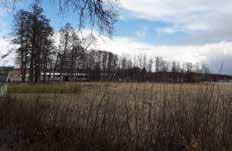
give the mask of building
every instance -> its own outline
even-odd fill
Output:
[[[9,80],[9,75],[7,74],[0,74],[0,97],[6,95],[7,93],[7,82],[9,82],[10,78]]]
[[[0,74],[8,74],[10,70],[11,71],[14,70],[14,67],[10,66],[0,66]]]
[[[0,96],[3,96],[7,94],[7,83],[10,82],[11,82],[10,75],[9,77],[9,72],[13,70],[15,68],[13,67],[7,67],[1,66],[0,69]]]

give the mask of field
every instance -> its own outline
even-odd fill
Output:
[[[0,99],[0,151],[2,147],[7,150],[43,150],[47,151],[54,150],[109,151],[117,151],[121,150],[130,151],[149,151],[153,150],[158,151],[218,151],[216,150],[228,151],[232,150],[232,86],[222,86],[211,84],[169,84],[147,83],[106,83],[69,83],[32,85],[26,84],[13,84],[8,86],[9,96]]]

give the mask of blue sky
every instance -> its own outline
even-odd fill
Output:
[[[215,73],[224,61],[225,70],[222,72],[232,74],[232,70],[230,66],[232,63],[232,0],[180,0],[176,1],[172,0],[118,0],[117,4],[115,8],[119,11],[119,20],[115,25],[114,35],[112,40],[105,36],[101,36],[98,42],[93,47],[97,49],[102,49],[112,51],[119,54],[128,54],[132,55],[136,54],[145,53],[151,56],[161,56],[169,60],[176,60],[182,62],[187,61],[195,63],[198,62],[204,62],[209,64]],[[74,27],[78,27],[78,15],[72,11],[68,12],[63,15],[59,14],[58,6],[49,2],[48,0],[42,0],[42,6],[44,10],[44,14],[51,19],[51,24],[57,32],[66,22],[70,22]],[[28,9],[30,2],[23,0],[17,4],[17,8],[15,11],[8,13],[0,12],[0,37],[10,36],[13,18],[12,17],[16,10],[21,8]],[[87,27],[84,32],[90,32]]]
[[[160,33],[159,30],[160,28],[171,27],[173,26],[172,23],[161,21],[157,21],[147,20],[143,18],[138,18],[128,15],[130,14],[126,10],[122,9],[120,13],[123,17],[119,16],[118,22],[116,22],[114,32],[114,36],[126,37],[130,37],[135,40],[151,44],[173,45],[183,43],[184,38],[186,37],[186,33],[180,31],[175,33],[170,34],[164,33]],[[53,28],[57,31],[68,22],[72,24],[76,29],[78,26],[78,17],[77,13],[70,11],[63,14],[59,13],[58,5],[52,3],[48,1],[42,0],[42,7],[44,10],[44,14],[51,20],[51,24]],[[0,33],[0,36],[10,36],[11,31],[12,31],[11,27],[13,26],[13,16],[15,12],[20,9],[28,9],[31,4],[25,1],[19,2],[17,7],[14,11],[10,13],[6,13],[1,16],[1,25],[3,26]],[[125,14],[122,13],[125,12]]]
[[[223,0],[219,3],[215,0],[181,0],[178,2],[172,2],[169,0],[119,0],[116,9],[119,10],[119,20],[115,25],[114,36],[124,37],[128,37],[134,40],[150,44],[161,45],[201,45],[203,44],[231,40],[230,32],[225,31],[232,26],[232,20],[228,18],[232,13],[232,11],[229,11],[230,7],[222,10],[218,12],[218,5],[223,7],[232,5],[232,3],[228,0]],[[48,0],[42,0],[42,7],[46,16],[51,19],[51,24],[57,32],[66,22],[70,22],[74,27],[78,27],[78,14],[70,11],[62,15],[59,12],[58,5]],[[13,14],[20,9],[28,9],[32,4],[25,0],[23,0],[17,4],[16,10],[10,13],[5,13],[0,16],[0,36],[8,36],[11,31],[13,20]],[[219,23],[224,21],[226,29],[219,29],[224,27]],[[215,24],[215,26],[211,25]]]

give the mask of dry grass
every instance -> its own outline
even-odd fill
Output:
[[[169,84],[129,83],[80,83],[82,94],[21,94],[13,95],[0,101],[0,125],[2,138],[4,141],[0,140],[0,144],[8,145],[8,148],[19,150],[54,150],[109,151],[117,151],[121,150],[130,151],[148,151],[152,150],[161,151],[215,151],[217,150],[228,151],[232,150],[232,91],[231,87],[212,85]]]
[[[41,84],[33,84],[27,83],[29,84],[10,84],[8,88],[8,93],[12,94],[19,93],[53,93],[80,93],[81,89],[80,90],[80,85],[79,85],[75,83],[59,83]]]

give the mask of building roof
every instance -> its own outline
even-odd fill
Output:
[[[14,68],[15,67],[5,66],[0,66],[0,83],[5,83],[10,81],[10,79],[9,72],[13,70]]]
[[[14,69],[14,67],[6,66],[0,66],[0,74],[5,74]]]
[[[9,77],[8,74],[0,74],[0,83],[4,83],[9,81]]]

